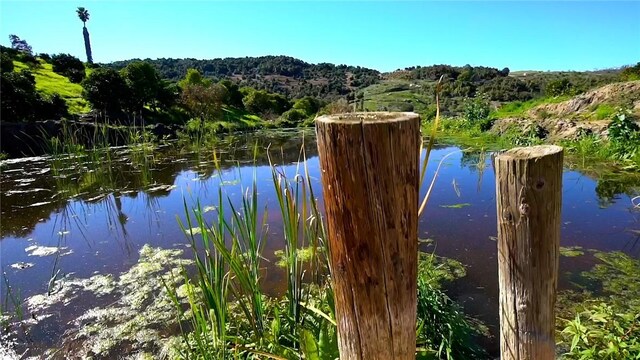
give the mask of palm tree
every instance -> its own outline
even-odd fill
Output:
[[[93,64],[92,58],[92,54],[89,33],[86,27],[86,23],[89,19],[90,14],[89,14],[88,10],[83,7],[78,7],[76,11],[79,18],[83,23],[83,32],[87,61],[89,64]]]

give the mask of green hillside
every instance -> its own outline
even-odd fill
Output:
[[[20,71],[24,69],[31,71],[36,81],[36,89],[42,93],[49,96],[56,94],[60,95],[66,102],[69,108],[70,114],[81,114],[89,112],[90,108],[88,104],[82,97],[82,88],[80,84],[72,83],[67,77],[53,72],[51,64],[41,61],[41,67],[34,69],[29,67],[25,64],[18,61],[14,61],[14,71]],[[87,75],[91,73],[91,69],[86,69]]]

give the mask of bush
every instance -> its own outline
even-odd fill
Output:
[[[635,123],[630,111],[619,110],[613,117],[611,122],[608,127],[609,139],[614,142],[625,143],[635,143],[636,141],[640,141],[640,127]]]
[[[12,60],[10,56],[3,52],[3,53],[0,54],[0,71],[1,73],[12,72],[14,68],[13,60]]]
[[[81,60],[69,54],[56,54],[51,57],[51,61],[52,67],[54,72],[69,78],[71,82],[76,83],[80,83],[84,79],[86,74],[84,65]]]
[[[48,63],[52,62],[51,61],[51,56],[49,54],[45,53],[40,53],[36,56],[39,58]]]
[[[282,114],[280,119],[277,124],[281,127],[295,127],[302,123],[307,118],[307,114],[302,110],[293,108],[287,111]]]
[[[28,71],[24,70],[20,72],[3,72],[1,76],[0,84],[2,96],[1,107],[1,116],[3,121],[31,121],[47,119],[58,119],[68,115],[66,102],[59,96],[55,95],[50,98],[44,98],[36,91],[34,76]]]
[[[417,311],[418,325],[418,342],[432,349],[438,349],[438,358],[451,359],[485,359],[487,355],[475,341],[475,337],[481,335],[478,324],[474,325],[464,314],[461,307],[440,290],[438,284],[444,280],[452,280],[458,277],[464,276],[464,267],[455,261],[437,258],[432,255],[422,254],[419,262],[417,291],[418,295]]]
[[[625,67],[620,74],[621,80],[625,81],[640,80],[640,62],[633,66]]]
[[[303,111],[308,117],[315,114],[320,110],[321,104],[319,100],[311,96],[307,96],[297,100],[296,101],[293,106],[294,109],[298,109]]]
[[[545,88],[545,94],[548,96],[574,95],[575,93],[573,84],[566,78],[554,80],[548,82]]]
[[[464,116],[469,122],[473,123],[477,123],[486,119],[490,112],[490,108],[488,100],[482,96],[478,96],[466,99],[464,103]]]
[[[23,52],[19,52],[17,56],[16,55],[16,60],[22,62],[31,68],[38,68],[40,67],[40,63],[36,57],[29,53]]]

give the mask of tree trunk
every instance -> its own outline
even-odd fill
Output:
[[[87,26],[83,26],[83,33],[85,48],[87,60],[87,63],[92,64],[93,64],[92,54],[90,40],[89,33],[86,27]]]
[[[526,148],[515,148],[495,157],[495,164],[497,191],[498,245],[498,258],[500,293],[500,338],[501,360],[546,360],[555,358],[554,313],[558,273],[562,188],[563,149],[557,146],[535,146]]]
[[[334,291],[340,353],[341,359],[387,360],[392,359],[415,359],[417,288],[417,236],[419,173],[420,121],[418,115],[413,113],[353,113],[319,117],[316,122],[318,143],[328,230],[331,273]]]

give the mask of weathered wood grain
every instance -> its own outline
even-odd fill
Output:
[[[417,245],[420,126],[419,115],[412,113],[385,113],[359,113],[325,116],[316,119],[316,129],[328,230],[331,273],[335,298],[340,354],[342,360],[415,359],[417,268]]]
[[[498,232],[498,258],[500,297],[499,305],[500,317],[500,338],[501,360],[546,360],[555,358],[554,311],[558,274],[562,190],[563,148],[548,145],[513,149],[499,155],[495,159]]]

